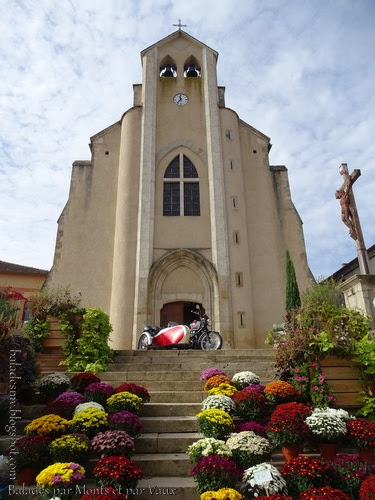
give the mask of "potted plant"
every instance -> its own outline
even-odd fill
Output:
[[[62,500],[71,496],[71,492],[75,489],[75,487],[81,483],[85,477],[85,469],[79,464],[72,462],[65,463],[55,463],[42,470],[38,475],[36,479],[37,484],[42,491],[42,498],[48,499],[56,496],[55,493],[58,489],[59,498]]]
[[[115,388],[115,393],[122,392],[129,392],[136,395],[141,398],[142,398],[143,402],[146,403],[150,401],[150,395],[147,389],[143,387],[133,383],[125,383]]]
[[[250,499],[264,495],[272,495],[285,493],[287,492],[286,483],[284,479],[276,467],[268,463],[262,463],[245,469],[242,480],[242,486],[241,490],[244,494],[246,498]],[[269,475],[269,482],[258,484],[256,478],[258,473],[265,472]]]
[[[203,387],[203,390],[207,392],[211,389],[215,387],[217,387],[221,384],[231,384],[231,380],[226,375],[222,374],[217,374],[207,379]]]
[[[227,436],[234,429],[233,421],[230,415],[226,412],[222,410],[216,409],[208,409],[200,412],[196,416],[198,420],[198,425],[199,431],[206,437],[212,437],[217,439],[221,439]]]
[[[233,396],[233,400],[236,405],[236,411],[239,417],[245,420],[252,420],[257,418],[264,414],[266,407],[266,397],[260,392],[252,390],[243,389],[238,392]]]
[[[226,373],[220,369],[214,368],[208,368],[210,369],[206,369],[202,370],[200,377],[200,381],[205,381],[214,376],[218,375],[222,375],[226,376]]]
[[[52,441],[49,447],[49,450],[55,462],[69,462],[75,460],[82,464],[87,460],[90,448],[90,441],[86,435],[82,434],[73,433],[71,434],[67,434]]]
[[[16,459],[17,481],[19,485],[25,484],[27,486],[35,483],[36,475],[49,463],[49,445],[52,439],[47,436],[24,436],[15,441]]]
[[[70,379],[70,381],[71,387],[73,391],[79,392],[83,394],[87,386],[88,386],[93,383],[96,383],[101,382],[100,378],[94,374],[90,372],[81,372],[76,374]]]
[[[236,410],[236,406],[233,400],[229,396],[221,395],[213,395],[207,397],[202,403],[202,409],[204,410],[212,408],[220,409],[226,412],[232,416]]]
[[[193,476],[197,485],[196,487],[199,494],[209,490],[216,490],[227,487],[232,488],[242,476],[242,470],[233,459],[222,455],[210,455],[208,456],[202,456],[192,470],[190,474]]]
[[[259,376],[254,373],[250,371],[243,371],[237,373],[233,375],[232,379],[232,383],[239,391],[247,386],[254,384],[259,384],[260,381]]]
[[[358,498],[359,489],[362,483],[367,477],[375,472],[375,467],[365,463],[360,459],[359,455],[351,455],[343,453],[339,453],[331,461],[333,467],[336,473],[335,478],[334,485],[352,498]]]
[[[136,437],[143,432],[143,425],[139,417],[132,413],[125,410],[121,410],[121,411],[114,413],[108,415],[109,428],[113,430],[122,430],[128,433],[131,437]]]
[[[347,427],[345,421],[337,415],[321,409],[315,409],[311,415],[306,418],[306,424],[309,428],[313,436],[318,443],[320,443],[321,453],[321,457],[325,459],[331,459],[336,453],[336,447],[338,442],[344,439],[347,433]]]
[[[107,408],[109,413],[115,413],[119,411],[124,410],[129,411],[135,414],[139,414],[141,408],[143,404],[143,400],[138,396],[134,394],[127,392],[120,392],[114,394],[107,399]]]
[[[108,427],[108,418],[107,413],[101,410],[94,408],[88,408],[84,410],[77,413],[69,423],[69,431],[75,433],[79,433],[86,434],[90,439],[99,432],[106,430]]]
[[[105,411],[104,407],[100,404],[93,401],[89,401],[91,402],[87,402],[79,404],[76,406],[73,412],[73,416],[74,416],[81,412],[87,410],[85,409],[91,408],[105,412]]]
[[[217,386],[210,389],[208,392],[209,395],[225,395],[229,397],[231,397],[239,391],[230,383],[222,383]]]
[[[64,392],[58,396],[50,403],[48,403],[47,407],[49,412],[53,413],[65,418],[70,419],[72,416],[75,408],[80,404],[84,402],[84,396],[77,392]]]
[[[39,394],[43,402],[50,402],[58,396],[67,390],[70,384],[70,378],[64,374],[55,372],[48,375],[43,376],[36,381],[35,386],[36,390]]]
[[[123,456],[111,456],[107,457],[101,458],[93,471],[96,481],[103,486],[108,487],[112,487],[118,490],[121,488],[124,489],[134,489],[141,478],[142,480],[143,474],[141,468],[133,461]]]
[[[371,475],[363,481],[359,491],[359,500],[372,500],[375,496],[375,475]]]
[[[287,462],[299,454],[299,450],[310,437],[310,432],[304,420],[307,416],[311,414],[311,410],[305,404],[292,402],[279,405],[274,411],[266,428],[268,437],[275,446],[280,446],[286,462]]]
[[[304,456],[300,456],[293,459],[288,463],[284,464],[281,470],[282,475],[286,481],[289,494],[294,498],[299,498],[300,493],[312,488],[330,485],[334,472],[332,466],[320,459]]]
[[[233,457],[237,462],[240,465],[245,469],[270,459],[272,449],[269,440],[258,435],[251,431],[243,431],[238,433],[232,434],[226,442],[227,446],[231,450]]]
[[[242,494],[236,490],[232,488],[222,488],[216,491],[207,491],[201,494],[200,499],[201,500],[244,500],[244,498]]]
[[[96,382],[98,383],[93,383],[86,387],[84,394],[85,399],[87,402],[92,401],[96,402],[100,404],[105,407],[108,398],[114,394],[114,389],[112,385],[106,383],[100,382]]]
[[[266,427],[263,425],[255,421],[249,421],[245,422],[238,422],[235,426],[235,432],[250,431],[251,431],[258,435],[263,437],[266,436]]]
[[[193,463],[197,463],[202,456],[215,455],[220,455],[232,458],[232,452],[224,441],[213,438],[204,438],[195,442],[188,447],[186,452]]]
[[[94,452],[101,457],[106,457],[116,455],[122,455],[128,458],[132,455],[135,450],[134,438],[124,431],[118,430],[110,430],[96,434],[92,441],[91,445]]]
[[[48,436],[52,438],[58,437],[65,433],[69,423],[69,421],[57,415],[53,414],[47,414],[31,421],[25,428],[24,431],[26,435],[33,436]]]
[[[330,486],[326,486],[320,487],[310,489],[301,493],[299,499],[302,500],[309,500],[315,498],[321,498],[329,500],[351,500],[352,497],[349,496],[341,490],[333,488]]]
[[[352,444],[354,444],[359,450],[359,454],[361,458],[371,463],[373,460],[375,445],[375,422],[362,418],[358,418],[347,423],[348,438]]]
[[[264,389],[264,393],[267,398],[271,403],[276,404],[286,403],[291,401],[296,398],[296,393],[295,389],[292,384],[281,380],[277,380],[268,383]]]

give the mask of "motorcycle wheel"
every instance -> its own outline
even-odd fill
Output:
[[[199,345],[200,349],[205,350],[216,350],[221,349],[222,345],[222,340],[221,335],[217,332],[213,331],[209,331],[211,332],[206,333],[201,337],[199,341]]]
[[[140,337],[138,343],[138,350],[147,350],[149,345],[149,338],[147,334],[143,333]]]

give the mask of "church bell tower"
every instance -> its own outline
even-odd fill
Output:
[[[310,276],[307,264],[301,222],[291,200],[286,167],[269,165],[270,138],[239,119],[234,111],[225,107],[225,89],[217,83],[217,52],[180,29],[141,52],[143,73],[142,84],[134,84],[134,104],[119,121],[91,138],[92,161],[74,163],[69,200],[60,218],[54,264],[50,276],[50,285],[69,284],[73,290],[82,292],[84,305],[96,305],[108,312],[114,329],[113,346],[119,349],[134,348],[145,324],[164,324],[171,320],[188,324],[190,311],[196,303],[202,305],[212,322],[213,329],[221,332],[225,348],[262,347],[267,330],[283,316],[285,300],[285,250],[292,255],[300,287],[304,289]]]

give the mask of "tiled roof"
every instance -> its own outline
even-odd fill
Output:
[[[7,262],[3,261],[0,260],[0,273],[11,273],[26,274],[47,275],[49,271],[40,269]]]

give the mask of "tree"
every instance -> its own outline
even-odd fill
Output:
[[[300,306],[301,302],[299,290],[297,281],[295,273],[295,269],[288,250],[286,252],[286,311],[288,312],[295,308]]]

